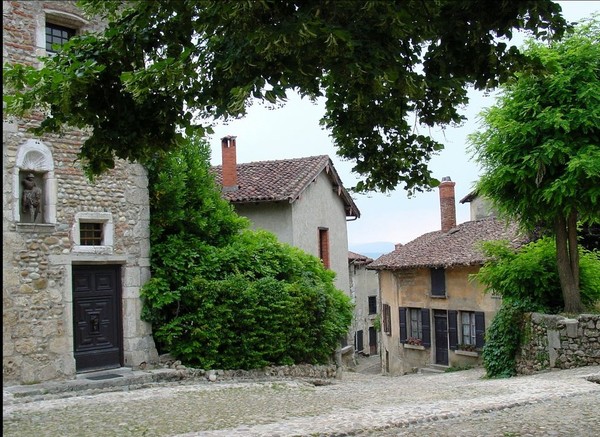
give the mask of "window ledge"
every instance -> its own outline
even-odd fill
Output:
[[[56,229],[56,224],[38,223],[17,223],[16,226],[18,232],[26,232],[30,233],[34,232],[47,233],[49,234],[54,232]]]
[[[447,299],[448,296],[446,295],[434,295],[430,294],[430,298],[437,299]]]
[[[413,345],[405,343],[404,342],[403,347],[406,349],[421,350],[425,350],[425,347],[421,345]]]
[[[472,351],[457,350],[459,349],[455,350],[455,354],[460,355],[474,357],[478,357],[480,353]]]

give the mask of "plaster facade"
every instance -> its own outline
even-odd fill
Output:
[[[445,297],[431,296],[431,276],[429,268],[417,268],[398,271],[388,270],[379,271],[381,299],[383,305],[388,305],[390,309],[390,331],[381,334],[381,343],[384,372],[391,375],[400,375],[413,372],[436,363],[437,346],[447,350],[448,356],[447,366],[457,366],[476,365],[481,363],[480,351],[467,351],[454,348],[449,344],[447,337],[443,337],[444,345],[436,344],[435,323],[435,314],[446,314],[450,311],[463,312],[480,312],[484,314],[485,330],[489,327],[494,316],[501,306],[501,299],[488,293],[484,293],[484,288],[475,281],[470,280],[470,276],[479,270],[479,266],[459,266],[445,269],[446,291]],[[400,308],[429,309],[429,340],[423,345],[414,345],[401,341],[400,332]]]

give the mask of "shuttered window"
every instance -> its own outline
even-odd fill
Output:
[[[450,310],[448,313],[448,324],[449,346],[451,350],[455,350],[461,347],[469,346],[478,349],[483,348],[485,335],[485,316],[483,312],[459,311]]]
[[[382,320],[383,328],[384,332],[388,335],[391,335],[391,309],[389,305],[387,304],[383,304],[382,309]]]
[[[416,343],[426,347],[431,347],[431,333],[430,310],[427,308],[411,308],[399,307],[399,313],[400,343],[409,343],[414,344]]]

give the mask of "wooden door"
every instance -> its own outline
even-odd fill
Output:
[[[120,265],[95,265],[93,266],[73,266],[74,352],[77,372],[120,367],[123,361],[121,318],[121,290]]]
[[[434,310],[435,336],[435,364],[448,365],[448,331],[447,312],[444,310]]]
[[[375,328],[373,327],[369,327],[369,351],[370,355],[376,355],[377,353],[377,333]]]

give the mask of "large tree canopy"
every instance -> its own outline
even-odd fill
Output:
[[[498,209],[531,229],[539,227],[551,230],[556,238],[558,269],[566,312],[576,312],[582,309],[579,286],[579,254],[577,236],[577,223],[594,223],[600,221],[600,66],[600,22],[594,19],[579,26],[574,34],[549,46],[530,41],[525,51],[544,68],[538,72],[526,71],[518,74],[516,78],[505,86],[497,104],[483,113],[483,130],[471,135],[470,139],[477,161],[482,165],[484,173],[476,186],[479,192],[493,201]]]
[[[517,49],[500,40],[511,36],[514,29],[528,29],[536,36],[561,37],[566,27],[559,5],[549,0],[494,1],[486,0],[408,0],[386,1],[346,0],[168,1],[109,1],[87,0],[79,2],[88,12],[104,16],[109,22],[103,35],[84,35],[73,40],[56,56],[45,59],[43,69],[5,68],[5,74],[16,93],[8,99],[7,111],[17,115],[35,107],[45,107],[47,116],[37,133],[57,131],[64,125],[89,128],[91,134],[80,153],[89,175],[98,174],[114,165],[114,157],[144,161],[158,152],[169,150],[182,139],[182,132],[207,129],[207,120],[243,116],[252,102],[284,103],[287,91],[295,91],[308,98],[325,97],[326,111],[321,123],[330,130],[340,157],[355,161],[354,171],[364,176],[356,189],[389,191],[401,185],[411,193],[437,184],[427,167],[430,158],[444,147],[417,128],[461,122],[458,107],[467,102],[467,87],[472,85],[479,89],[496,86],[525,63]]]

